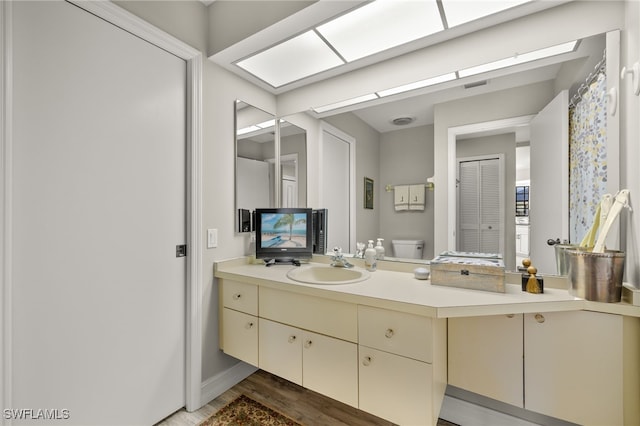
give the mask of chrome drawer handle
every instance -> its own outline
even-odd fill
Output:
[[[248,322],[245,327],[246,329],[250,329],[253,328],[254,324],[253,322]]]
[[[390,328],[386,330],[385,335],[386,338],[390,338],[394,336],[394,334],[395,334],[393,329]]]
[[[539,323],[544,323],[545,321],[545,317],[541,314],[536,314],[535,316],[535,320]]]
[[[290,337],[289,335],[288,342],[291,343],[292,343],[296,341],[297,337],[295,335],[291,335]]]
[[[241,298],[241,294],[237,293],[238,294],[234,294],[233,297],[234,300],[237,300]]]
[[[372,360],[373,359],[369,356],[365,356],[363,359],[362,364],[365,366],[369,366],[371,364]]]

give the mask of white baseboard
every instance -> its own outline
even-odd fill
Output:
[[[523,419],[515,417],[478,405],[460,399],[445,395],[444,400],[439,417],[455,424],[465,426],[534,426],[538,423],[532,423]]]
[[[205,405],[253,373],[258,370],[258,368],[243,362],[239,362],[232,367],[204,381],[201,386],[201,407]]]

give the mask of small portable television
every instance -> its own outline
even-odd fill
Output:
[[[300,265],[300,260],[311,258],[313,253],[312,230],[313,226],[312,215],[312,209],[308,208],[257,208],[255,212],[256,248],[256,258],[264,260],[267,266],[280,263]]]

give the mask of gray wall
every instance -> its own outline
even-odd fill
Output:
[[[392,239],[420,239],[425,241],[425,246],[423,252],[423,259],[430,259],[434,258],[433,247],[433,190],[426,189],[425,211],[394,211],[394,193],[385,191],[385,185],[394,185],[426,183],[426,179],[433,176],[433,126],[429,125],[387,132],[381,135],[380,150],[380,184],[378,188],[380,203],[380,236],[384,238],[385,252],[389,255],[394,255],[391,245]]]

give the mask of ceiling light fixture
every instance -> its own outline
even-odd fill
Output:
[[[240,67],[276,88],[292,82],[327,70],[345,63],[314,31],[308,31],[302,34],[236,63]]]
[[[430,86],[449,81],[456,79],[456,73],[449,73],[431,78],[408,84],[377,92],[380,97],[384,97],[404,92],[418,89]]]
[[[319,107],[313,107],[312,110],[318,114],[337,109],[353,105],[372,100],[379,98],[376,94],[368,94],[335,103]]]
[[[447,21],[448,27],[451,28],[469,22],[494,14],[531,1],[532,0],[511,0],[489,1],[479,1],[441,0]]]
[[[523,54],[517,54],[511,57],[469,68],[458,71],[461,78],[479,74],[529,62],[554,56],[574,51],[577,45],[578,41],[577,40],[541,49]]]
[[[444,26],[441,20],[436,0],[417,1],[378,0],[367,4],[324,24],[317,27],[317,31],[327,40],[339,54],[349,62],[416,40],[443,30]]]
[[[399,117],[392,120],[391,121],[392,124],[399,126],[404,126],[410,124],[415,121],[415,117]]]

